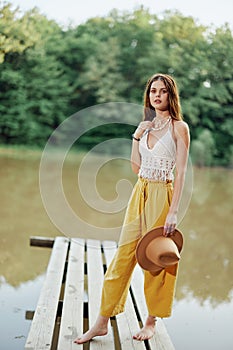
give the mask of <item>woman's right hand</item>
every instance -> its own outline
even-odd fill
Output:
[[[141,137],[145,131],[145,130],[150,129],[153,127],[153,123],[150,121],[141,121],[134,133],[134,136],[137,138],[141,138]]]

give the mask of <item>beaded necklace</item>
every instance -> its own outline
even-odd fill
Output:
[[[158,131],[164,129],[169,122],[170,122],[171,118],[170,115],[166,120],[165,122],[162,122],[162,120],[157,122],[158,123],[155,123],[156,119],[155,117],[153,121],[154,123],[154,127],[151,128],[151,130]]]

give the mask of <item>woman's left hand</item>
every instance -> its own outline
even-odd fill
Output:
[[[167,237],[171,235],[172,235],[176,228],[177,222],[177,216],[176,214],[168,213],[164,226],[164,230],[163,235]]]

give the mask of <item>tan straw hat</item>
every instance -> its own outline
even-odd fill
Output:
[[[162,226],[153,229],[144,235],[140,240],[137,245],[136,252],[136,257],[139,264],[143,269],[149,271],[158,273],[163,269],[169,266],[176,264],[180,259],[180,253],[182,249],[183,245],[183,235],[177,228],[171,236],[167,237],[163,236],[164,227]]]

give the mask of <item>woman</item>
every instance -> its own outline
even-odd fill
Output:
[[[78,344],[85,343],[94,337],[107,334],[109,318],[123,311],[133,270],[137,262],[135,255],[136,247],[139,239],[149,230],[158,226],[164,226],[164,236],[171,236],[177,224],[177,215],[185,178],[190,140],[188,126],[182,119],[178,91],[175,81],[171,76],[163,74],[156,74],[148,80],[144,95],[144,119],[138,126],[133,135],[131,158],[132,169],[138,176],[138,180],[134,187],[126,212],[125,218],[117,251],[106,273],[103,286],[100,313],[93,327],[74,341]],[[154,275],[148,271],[144,271],[144,289],[148,312],[148,316],[144,326],[133,338],[140,341],[152,338],[154,334],[156,317],[170,317],[174,294],[178,263]],[[175,180],[172,173],[175,167]]]

